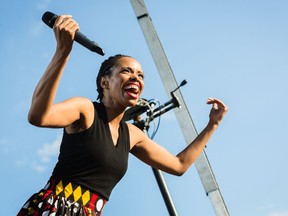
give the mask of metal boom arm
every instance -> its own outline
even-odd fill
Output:
[[[130,0],[135,13],[153,58],[163,83],[166,91],[168,94],[177,87],[177,83],[164,51],[157,34],[153,24],[149,16],[148,11],[143,0]],[[206,193],[209,197],[214,209],[216,216],[229,216],[229,213],[222,196],[206,154],[204,150],[203,151],[198,158],[195,163],[195,165],[201,180]],[[180,102],[182,108],[175,110],[176,117],[186,141],[189,144],[198,135],[184,100],[180,91],[178,91],[177,96]]]

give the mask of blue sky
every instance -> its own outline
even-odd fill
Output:
[[[288,148],[287,137],[288,47],[288,2],[283,0],[201,1],[147,1],[146,4],[175,76],[179,84],[184,78],[189,82],[181,90],[197,130],[201,131],[207,122],[210,107],[205,104],[207,97],[217,97],[226,102],[230,110],[223,122],[207,146],[206,151],[230,214],[236,216],[288,216],[287,196],[288,188],[287,156]],[[82,32],[97,42],[107,52],[104,57],[95,54],[75,43],[71,57],[61,81],[56,100],[60,101],[73,96],[83,96],[96,100],[95,77],[102,61],[111,55],[122,53],[132,55],[141,62],[145,75],[145,89],[142,97],[148,99],[158,99],[162,104],[170,99],[165,91],[129,1],[74,1],[19,1],[1,1],[1,15],[0,67],[1,75],[0,88],[2,120],[0,138],[1,182],[1,201],[0,215],[15,215],[24,202],[35,192],[41,189],[47,181],[56,162],[62,130],[37,128],[30,125],[26,120],[34,88],[49,62],[55,50],[55,43],[53,32],[41,20],[42,14],[46,11],[71,14],[79,24]],[[112,193],[111,198],[104,210],[104,215],[168,215],[150,167],[137,160],[131,154],[128,172]],[[164,174],[169,189],[179,215],[184,216],[193,215],[206,216],[215,215],[209,199],[205,193],[196,170],[194,166],[181,178]],[[186,146],[173,111],[162,116],[159,130],[155,137],[156,141],[175,154]]]

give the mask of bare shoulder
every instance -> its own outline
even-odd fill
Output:
[[[92,103],[93,104],[91,100],[85,97],[81,97],[79,96],[77,97],[72,97],[65,100],[66,101],[74,102],[78,103],[82,103],[84,104],[87,103],[85,104]]]
[[[59,106],[63,106],[67,108],[67,110],[77,110],[77,112],[78,112],[83,115],[83,114],[86,115],[90,113],[94,110],[94,106],[92,101],[90,99],[83,97],[72,97],[60,103],[59,102]]]
[[[131,149],[136,145],[148,140],[149,139],[147,135],[144,132],[134,125],[130,123],[127,123],[129,131],[130,137],[130,149]]]
[[[75,97],[70,99],[73,100],[78,104],[80,109],[83,109],[85,112],[85,110],[89,111],[94,110],[94,106],[92,101],[90,99],[83,97]]]
[[[88,128],[92,125],[94,118],[94,107],[93,103],[90,99],[83,97],[74,97],[66,100],[62,102],[62,103],[66,104],[67,112],[69,109],[72,120],[73,119],[74,119],[68,127],[66,127],[67,131],[69,131],[72,133],[78,132],[84,130]],[[73,112],[75,116],[73,118]]]

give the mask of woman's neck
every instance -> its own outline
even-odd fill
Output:
[[[105,107],[107,115],[108,121],[109,122],[119,124],[119,123],[122,119],[124,115],[124,113],[126,109],[126,107],[120,105],[115,103],[108,102],[104,100],[101,101],[101,102]]]

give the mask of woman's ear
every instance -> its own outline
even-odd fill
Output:
[[[100,82],[101,86],[104,90],[105,87],[106,89],[109,88],[109,84],[106,78],[107,77],[101,77],[101,81]]]

